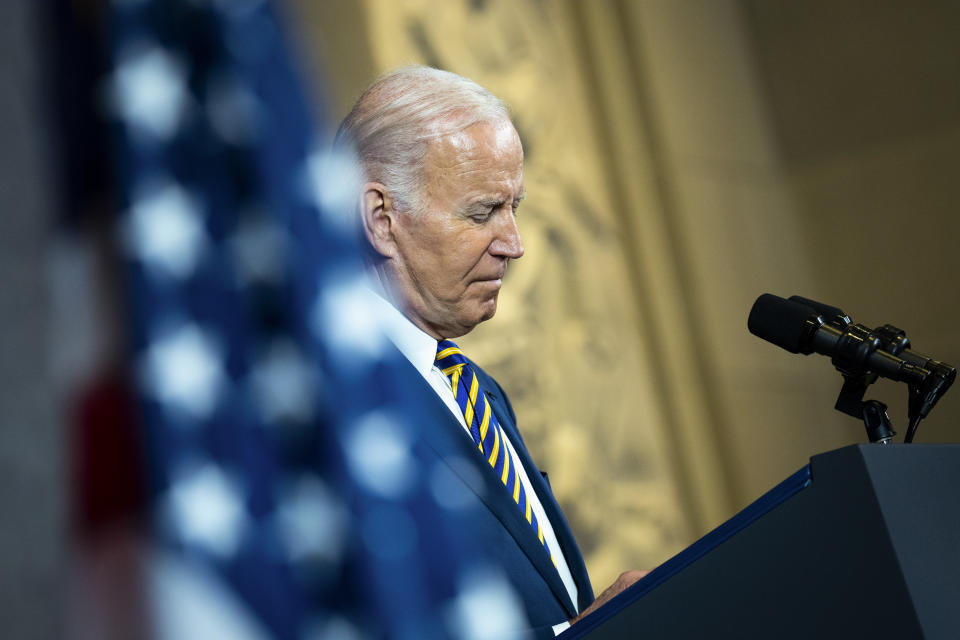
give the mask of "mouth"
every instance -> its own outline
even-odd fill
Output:
[[[482,291],[486,291],[490,293],[497,292],[501,289],[502,285],[501,279],[497,278],[498,279],[476,280],[474,281],[474,285],[478,285]]]
[[[475,280],[476,283],[494,285],[498,287],[502,285],[502,281],[503,275],[501,274],[499,275],[493,275],[489,277],[479,278]]]
[[[495,288],[499,288],[502,286],[502,282],[507,270],[507,264],[501,264],[496,270],[483,274],[473,280],[474,283],[486,286],[490,286]]]

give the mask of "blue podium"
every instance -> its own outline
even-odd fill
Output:
[[[560,636],[565,639],[662,638],[837,638],[960,639],[960,445],[872,445],[853,445],[813,457],[809,464],[732,518],[659,567],[589,617]]]

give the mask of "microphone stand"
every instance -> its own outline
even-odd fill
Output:
[[[878,380],[879,374],[864,370],[853,356],[857,349],[882,347],[889,354],[898,357],[911,345],[905,331],[888,324],[870,331],[858,325],[852,325],[849,319],[841,314],[834,315],[833,322],[844,329],[856,330],[846,338],[842,349],[833,360],[833,364],[843,376],[844,383],[835,405],[838,411],[863,420],[870,443],[889,444],[896,433],[886,412],[887,404],[874,400],[863,400],[867,387]],[[904,443],[912,442],[920,422],[930,412],[937,401],[952,384],[956,376],[956,369],[950,365],[923,356],[913,355],[923,363],[915,369],[920,379],[911,379],[909,386],[908,418],[909,424]]]
[[[867,388],[879,378],[879,374],[868,369],[869,356],[879,349],[899,362],[899,368],[893,377],[887,371],[886,376],[908,384],[908,429],[904,438],[905,443],[912,442],[918,426],[956,379],[957,369],[951,365],[908,350],[911,345],[905,331],[888,324],[871,330],[864,326],[854,324],[849,316],[841,309],[799,296],[791,296],[788,301],[806,307],[817,315],[817,322],[811,325],[815,331],[819,326],[831,328],[832,339],[837,339],[831,362],[845,379],[835,406],[838,411],[863,420],[870,443],[889,444],[896,433],[887,414],[887,404],[874,400],[862,400]],[[774,343],[796,353],[796,348],[783,345],[774,339]],[[763,300],[761,295],[754,307]]]
[[[863,396],[868,386],[877,380],[878,376],[874,373],[851,374],[843,373],[844,383],[835,405],[836,409],[846,414],[863,420],[870,443],[889,444],[896,433],[893,429],[892,423],[887,413],[887,405],[876,400],[863,400]]]
[[[863,420],[870,443],[889,444],[896,433],[887,412],[887,405],[877,400],[864,400],[863,396],[869,386],[878,380],[880,374],[864,369],[862,364],[865,360],[856,356],[864,349],[873,350],[882,347],[897,349],[897,353],[902,352],[909,343],[903,331],[889,325],[872,332],[860,325],[854,325],[848,316],[839,309],[815,303],[823,308],[818,311],[826,311],[833,325],[845,332],[841,348],[831,361],[843,377],[844,382],[834,407],[838,411]],[[801,298],[802,302],[810,302]]]

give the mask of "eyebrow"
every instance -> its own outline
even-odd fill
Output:
[[[471,206],[490,207],[500,207],[508,201],[504,199],[481,199],[474,202]],[[518,195],[512,202],[518,203],[522,201],[526,198],[526,191],[523,187]]]

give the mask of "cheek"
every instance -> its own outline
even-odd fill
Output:
[[[491,241],[488,233],[484,232],[477,232],[470,234],[463,234],[461,237],[459,256],[460,261],[465,264],[473,265],[479,263],[488,252]]]
[[[483,229],[459,227],[455,228],[445,227],[440,229],[434,228],[432,233],[426,233],[420,237],[418,256],[419,276],[440,290],[441,297],[458,297],[464,294],[464,290],[475,277],[492,269],[483,261],[491,240],[488,233]]]
[[[476,248],[477,244],[471,235],[462,231],[455,233],[444,233],[433,236],[425,246],[425,250],[430,253],[435,264],[456,272],[462,272],[465,264],[470,263],[470,255],[476,255]]]

